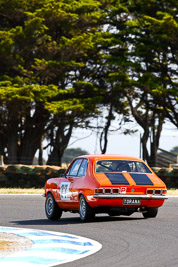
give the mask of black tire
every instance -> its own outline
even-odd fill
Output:
[[[143,214],[144,218],[155,218],[156,217],[158,212],[158,208],[148,208],[146,213],[145,211]]]
[[[62,213],[62,211],[55,201],[53,195],[50,193],[49,192],[46,198],[45,205],[45,210],[47,218],[51,220],[57,220],[61,217]]]
[[[79,211],[80,217],[83,222],[86,221],[92,221],[94,219],[95,215],[94,209],[90,207],[86,201],[84,196],[82,195],[80,196],[79,205]]]

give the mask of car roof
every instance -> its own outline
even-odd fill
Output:
[[[115,159],[120,160],[137,160],[142,161],[141,159],[134,157],[125,155],[109,154],[92,154],[88,155],[83,155],[76,158],[87,158],[93,161],[100,160],[107,160],[109,159],[112,160],[110,159],[117,160]]]

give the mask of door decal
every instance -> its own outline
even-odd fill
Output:
[[[66,201],[64,200],[70,200],[71,192],[69,190],[70,186],[70,182],[62,182],[60,188],[60,200]]]

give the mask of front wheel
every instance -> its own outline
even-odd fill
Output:
[[[53,195],[50,193],[49,192],[46,198],[45,207],[45,209],[46,215],[48,219],[53,220],[57,220],[61,217],[62,213],[62,211],[55,201]]]
[[[82,195],[80,196],[79,205],[79,211],[80,217],[82,221],[89,221],[93,219],[94,219],[95,215],[95,213],[93,209],[93,208],[90,207],[86,201],[84,196]]]
[[[144,212],[143,214],[144,218],[155,218],[156,217],[158,212],[158,208],[148,208],[147,212]]]

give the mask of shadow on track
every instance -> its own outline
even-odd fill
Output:
[[[16,221],[12,221],[9,223],[14,223],[18,225],[66,225],[71,224],[69,225],[76,224],[86,224],[102,222],[105,223],[103,222],[125,221],[144,220],[146,219],[139,217],[141,218],[127,217],[116,217],[102,216],[98,216],[100,217],[95,217],[95,219],[91,221],[87,222],[82,222],[79,217],[73,217],[61,218],[60,220],[54,221],[46,219],[27,220]]]

